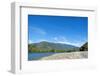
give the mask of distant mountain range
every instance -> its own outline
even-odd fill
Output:
[[[61,51],[74,51],[72,50],[77,51],[75,50],[79,51],[79,47],[74,46],[72,45],[59,43],[54,43],[45,41],[41,41],[43,42],[29,44],[28,46],[30,47],[28,47],[30,52],[31,51],[33,50],[34,51],[38,50],[39,51],[54,51],[52,50]]]
[[[43,41],[39,43],[34,43],[33,46],[34,44],[37,48],[41,48],[50,49],[52,48],[56,50],[65,50],[67,48],[75,48],[77,47],[72,45],[59,43],[54,43]]]

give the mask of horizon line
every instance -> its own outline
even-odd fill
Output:
[[[29,43],[27,44],[31,44],[43,42],[55,43],[63,44],[68,45],[79,47],[80,47],[86,43],[88,41],[84,42],[81,46],[73,45],[75,44],[65,43],[58,42],[46,41],[38,41],[40,42],[35,42]]]

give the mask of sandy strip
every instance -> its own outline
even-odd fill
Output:
[[[82,52],[76,52],[66,53],[62,53],[54,54],[50,56],[44,57],[38,60],[49,60],[62,59],[79,59],[88,58],[88,52],[86,51]]]

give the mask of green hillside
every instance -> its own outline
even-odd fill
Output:
[[[28,51],[31,52],[68,52],[79,51],[79,47],[78,47],[71,45],[58,43],[55,43],[43,41],[42,42],[30,44],[28,46]]]
[[[88,42],[85,43],[85,44],[80,47],[80,51],[88,51]]]

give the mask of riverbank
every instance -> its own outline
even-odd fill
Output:
[[[85,51],[81,52],[76,52],[66,53],[62,53],[54,54],[49,56],[43,57],[40,59],[38,60],[51,60],[64,59],[81,59],[88,58],[88,51]]]

